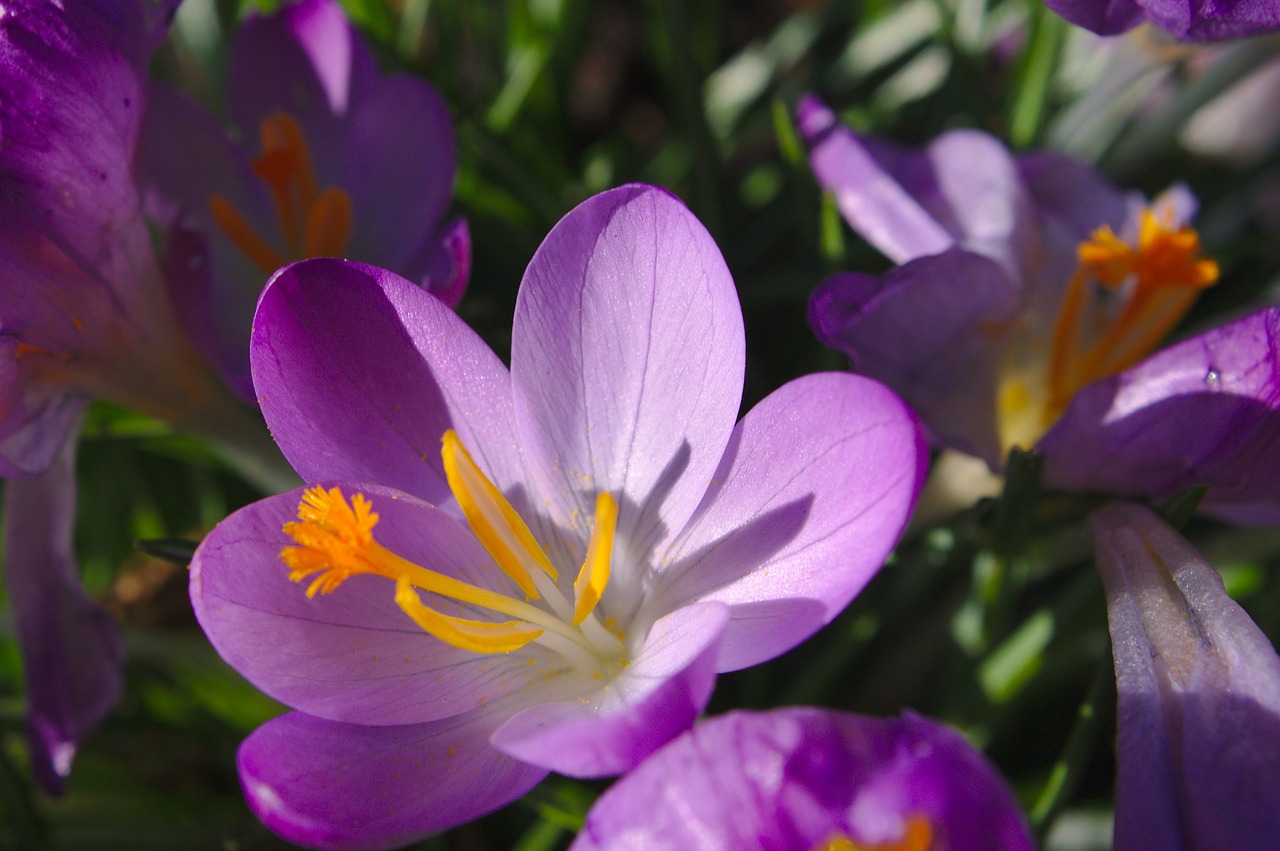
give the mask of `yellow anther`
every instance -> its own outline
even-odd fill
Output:
[[[284,243],[284,251],[280,251],[254,229],[243,214],[224,196],[216,192],[210,193],[209,206],[214,222],[253,264],[268,274],[290,261],[319,256],[342,256],[352,232],[353,218],[350,196],[334,186],[318,192],[311,158],[302,126],[293,116],[278,111],[265,119],[261,126],[262,154],[251,162],[252,170],[268,189]]]
[[[586,557],[574,584],[575,606],[572,623],[576,626],[580,624],[593,612],[607,585],[610,573],[612,551],[618,511],[615,499],[607,492],[601,492],[597,498],[593,530]]]
[[[480,653],[507,653],[525,646],[543,634],[543,630],[534,628],[515,620],[498,623],[463,619],[443,614],[432,609],[423,604],[417,592],[407,577],[402,576],[397,582],[395,602],[424,631],[455,647]]]
[[[865,844],[856,842],[846,835],[838,834],[817,847],[814,851],[930,851],[933,837],[930,824],[923,816],[915,815],[907,819],[905,831],[901,839],[894,842]]]
[[[477,466],[454,431],[450,429],[443,435],[442,458],[449,486],[475,535],[504,573],[519,585],[529,599],[536,599],[540,596],[530,575],[530,567],[539,570],[553,580],[557,579],[557,572],[523,520],[502,494]]]

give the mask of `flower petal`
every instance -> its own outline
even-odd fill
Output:
[[[298,712],[281,716],[260,727],[240,747],[237,758],[241,782],[251,809],[270,829],[291,842],[324,849],[393,849],[488,813],[524,795],[546,775],[547,771],[507,757],[491,749],[486,741],[496,722],[494,712],[473,712],[465,716],[421,725],[372,727],[321,720]]]
[[[760,402],[740,423],[705,499],[693,521],[663,559],[651,603],[659,611],[711,599],[729,605],[733,616],[722,642],[718,671],[732,670],[757,664],[790,649],[838,614],[877,571],[901,534],[919,493],[927,467],[927,453],[913,414],[891,391],[874,381],[845,373],[815,374],[790,382]]]
[[[115,705],[122,688],[123,641],[111,617],[90,600],[82,589],[71,546],[76,501],[75,440],[68,441],[51,468],[40,478],[7,481],[4,496],[5,548],[5,578],[23,660],[28,704],[27,728],[32,768],[37,780],[50,794],[61,792],[79,744]]]
[[[522,446],[539,494],[561,527],[575,529],[583,542],[589,538],[588,524],[599,490],[611,491],[619,503],[618,538],[629,543],[636,558],[621,559],[611,581],[625,587],[637,580],[624,572],[679,531],[696,505],[731,433],[740,403],[744,363],[744,332],[736,291],[717,246],[699,222],[674,196],[654,187],[633,185],[595,195],[565,216],[548,235],[528,267],[517,301],[512,347],[512,377]]]
[[[1118,691],[1118,719],[1115,848],[1119,851],[1138,849],[1272,849],[1280,832],[1280,659],[1268,638],[1226,593],[1220,576],[1187,542],[1144,507],[1116,503],[1093,516],[1097,561],[1106,589]]]
[[[296,519],[301,489],[266,499],[237,512],[213,529],[198,549],[191,567],[191,597],[201,626],[224,659],[265,692],[295,708],[328,719],[373,725],[416,723],[456,715],[503,694],[527,689],[544,680],[545,666],[532,665],[526,655],[487,656],[457,649],[423,632],[394,604],[395,581],[372,575],[352,576],[331,594],[307,598],[307,583],[292,583],[279,552],[295,542],[281,530],[285,522]],[[516,589],[499,585],[501,575],[468,530],[450,516],[403,493],[372,485],[338,484],[344,495],[366,494],[380,518],[374,536],[384,547],[424,567],[511,595]],[[433,597],[432,606],[448,614],[471,614],[447,601]]]
[[[691,726],[708,701],[713,687],[719,640],[728,620],[728,609],[714,602],[686,607],[654,623],[639,654],[629,662],[624,672],[603,688],[578,700],[534,705],[514,715],[493,734],[492,746],[520,760],[571,776],[596,777],[617,774],[632,768],[648,755]]]
[[[1143,22],[1144,16],[1141,6],[1132,0],[1072,0],[1045,0],[1047,5],[1069,22],[1101,35],[1114,35],[1128,30]]]
[[[1125,373],[1091,384],[1079,392],[1063,416],[1038,444],[1045,457],[1044,480],[1051,487],[1074,490],[1100,490],[1123,495],[1166,497],[1192,485],[1210,485],[1207,501],[1219,505],[1264,501],[1280,496],[1280,481],[1274,473],[1280,463],[1280,309],[1272,308],[1210,331],[1159,352]]]
[[[921,818],[931,831],[931,847],[963,851],[1030,851],[1033,845],[1014,798],[997,773],[959,734],[937,723],[909,713],[900,719],[879,719],[809,708],[790,708],[764,713],[734,712],[705,721],[662,749],[604,793],[589,813],[572,851],[603,849],[733,851],[746,848],[819,849],[838,838],[850,839],[860,847],[888,847],[902,839],[909,822]]]
[[[511,410],[508,372],[486,344],[455,314],[421,288],[386,270],[332,259],[313,259],[285,267],[272,278],[263,294],[254,323],[251,351],[255,390],[266,420],[286,457],[305,480],[336,479],[379,482],[435,503],[451,500],[441,461],[441,440],[447,428],[454,428],[484,471],[502,488],[523,479]],[[521,495],[507,493],[519,510]]]
[[[961,250],[951,250],[937,256],[917,259],[877,277],[846,272],[826,279],[810,298],[809,321],[820,341],[848,355],[855,370],[892,386],[916,409],[939,443],[982,458],[996,470],[1002,461],[997,419],[998,372],[1007,334],[1019,312],[1018,286],[991,259]]]

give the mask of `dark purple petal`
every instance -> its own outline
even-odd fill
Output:
[[[952,249],[940,255],[913,260],[879,277],[843,272],[824,281],[810,298],[809,321],[820,341],[848,355],[855,370],[887,384],[912,405],[940,443],[983,458],[996,470],[1002,462],[996,416],[998,374],[1009,325],[1016,320],[1020,306],[1017,282],[1011,281],[998,264],[983,256]]]
[[[1102,35],[1114,35],[1148,20],[1182,40],[1211,41],[1256,35],[1280,29],[1280,5],[1271,0],[1136,0],[1045,0],[1049,6],[1069,21]]]
[[[71,547],[76,498],[74,462],[75,442],[69,440],[51,468],[40,478],[6,481],[4,499],[5,547],[5,578],[23,661],[28,704],[27,730],[33,773],[49,793],[61,792],[79,744],[102,720],[116,703],[122,688],[123,641],[111,617],[89,599],[82,588]]]
[[[927,453],[914,416],[901,400],[877,382],[845,373],[814,374],[789,383],[761,401],[740,423],[696,517],[663,559],[651,604],[663,611],[706,599],[728,604],[733,617],[722,642],[718,670],[733,670],[762,662],[790,649],[837,615],[881,566],[907,522],[927,469]]]
[[[717,603],[694,604],[664,617],[653,625],[638,655],[615,678],[580,699],[535,705],[516,713],[492,735],[493,746],[520,760],[571,776],[584,777],[610,776],[629,770],[654,751],[690,727],[709,699],[714,683],[719,640],[728,621],[728,610]]]
[[[218,652],[258,688],[292,707],[328,719],[376,726],[422,722],[454,716],[509,693],[534,690],[546,677],[546,667],[532,664],[526,654],[488,656],[457,649],[425,633],[394,604],[395,581],[371,574],[351,577],[330,594],[306,598],[307,581],[292,583],[279,552],[295,542],[281,529],[296,517],[301,488],[250,505],[221,522],[201,544],[192,563],[190,592],[198,620]],[[520,593],[498,570],[468,529],[450,516],[403,493],[372,485],[340,484],[344,496],[365,493],[380,519],[373,532],[379,544],[423,567],[507,594]],[[443,613],[472,618],[486,616],[427,594],[424,601]]]
[[[340,174],[344,124],[349,110],[354,109],[378,76],[375,59],[334,0],[300,0],[267,17],[249,17],[237,30],[228,67],[227,104],[230,118],[247,139],[256,139],[263,120],[279,110],[292,114],[303,126],[318,175]]]
[[[441,468],[441,439],[446,429],[454,428],[484,471],[503,488],[523,480],[512,416],[509,372],[487,346],[455,313],[417,286],[386,270],[332,259],[314,259],[287,266],[273,277],[263,295],[254,322],[251,353],[255,390],[266,420],[286,457],[305,480],[338,479],[379,482],[435,503],[452,499]]]
[[[1208,502],[1219,505],[1265,501],[1280,496],[1280,341],[1280,309],[1272,308],[1194,337],[1158,353],[1123,374],[1091,384],[1078,393],[1064,415],[1037,445],[1045,457],[1044,479],[1048,486],[1071,490],[1097,490],[1132,496],[1169,496],[1191,485],[1209,485]]]
[[[734,712],[705,721],[661,750],[613,786],[597,801],[572,849],[696,849],[707,851],[766,848],[778,851],[812,851],[839,837],[869,846],[901,840],[911,818],[923,819],[932,831],[932,847],[964,851],[1031,851],[1032,842],[1011,793],[989,763],[954,731],[916,715],[886,720],[808,708],[793,708],[764,713]]]
[[[1128,30],[1143,22],[1144,16],[1142,7],[1134,0],[1045,0],[1047,5],[1068,21],[1102,35],[1114,35]]]
[[[497,809],[530,791],[548,772],[502,755],[488,746],[487,739],[498,720],[498,714],[473,712],[466,716],[420,725],[373,727],[325,721],[298,712],[282,716],[260,727],[240,747],[237,759],[242,786],[253,812],[272,830],[292,842],[323,849],[394,849]]]
[[[1146,508],[1117,503],[1093,515],[1097,562],[1106,588],[1118,692],[1115,848],[1119,851],[1142,849],[1273,849],[1280,834],[1280,659],[1271,643],[1240,606],[1230,599],[1217,572],[1182,538]]]
[[[609,490],[619,502],[618,537],[629,542],[631,558],[617,560],[611,583],[630,588],[640,579],[631,569],[677,534],[693,511],[719,461],[739,411],[745,355],[741,311],[729,272],[711,236],[680,201],[661,189],[637,184],[595,195],[566,215],[551,231],[530,262],[517,301],[512,344],[512,376],[522,447],[539,496],[559,526],[577,529],[586,541],[598,491]]]

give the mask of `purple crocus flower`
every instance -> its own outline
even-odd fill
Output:
[[[510,370],[460,319],[429,294],[388,271],[335,260],[308,260],[282,269],[266,287],[254,321],[252,360],[257,396],[283,452],[311,487],[264,500],[235,513],[212,531],[195,555],[190,585],[197,617],[219,653],[257,686],[297,710],[258,729],[239,750],[239,769],[250,805],[269,827],[295,842],[334,848],[384,848],[454,825],[517,798],[552,770],[583,778],[621,773],[691,725],[709,697],[716,674],[768,660],[805,639],[842,609],[877,569],[905,524],[923,476],[922,440],[908,408],[880,384],[845,373],[810,375],[779,388],[737,423],[744,364],[742,319],[732,280],[712,239],[683,205],[663,190],[636,184],[597,195],[573,210],[552,230],[530,263],[517,299]]]
[[[1243,37],[1280,30],[1280,3],[1275,0],[1232,0],[1228,2],[1189,2],[1185,0],[1046,0],[1047,5],[1068,21],[1102,35],[1115,35],[1147,22],[1153,23],[1181,40],[1208,41]]]
[[[213,117],[176,90],[153,83],[140,158],[143,181],[155,190],[152,200],[169,233],[166,269],[183,320],[200,346],[233,386],[251,395],[246,336],[263,283],[280,265],[311,256],[341,256],[382,265],[425,286],[451,306],[461,298],[470,271],[470,242],[465,220],[440,225],[452,192],[456,163],[454,136],[447,107],[433,86],[408,74],[380,75],[370,50],[333,0],[302,0],[268,17],[252,15],[237,29],[228,69],[226,106],[236,142]]]
[[[107,712],[120,688],[120,641],[106,616],[88,601],[75,578],[70,543],[75,502],[73,445],[83,407],[95,396],[231,441],[262,432],[261,424],[221,385],[180,332],[170,307],[130,169],[144,102],[144,69],[160,30],[147,15],[164,7],[140,2],[14,0],[0,12],[0,292],[0,473],[11,480],[6,487],[6,580],[26,671],[31,759],[36,776],[50,792],[60,789],[80,739]]]
[[[1280,479],[1244,460],[1260,452],[1275,456],[1277,385],[1276,313],[1266,310],[1144,360],[1185,314],[1201,289],[1217,280],[1217,264],[1202,255],[1196,233],[1187,224],[1195,204],[1185,190],[1173,189],[1151,203],[1121,193],[1088,168],[1060,155],[1042,153],[1013,157],[995,139],[974,131],[949,132],[920,152],[854,136],[812,97],[801,104],[799,116],[815,173],[853,227],[899,265],[884,275],[838,274],[821,283],[810,301],[810,322],[821,341],[849,355],[855,368],[892,386],[920,413],[936,444],[976,456],[997,472],[1012,445],[1043,450],[1047,485],[1074,489],[1097,488],[1130,495],[1166,496],[1192,484],[1209,484],[1211,503],[1255,503],[1275,497]]]
[[[1228,595],[1218,574],[1190,544],[1147,509],[1133,504],[1113,504],[1093,515],[1097,563],[1105,585],[1118,691],[1115,851],[1142,849],[1274,849],[1280,842],[1280,659],[1270,641]]]
[[[772,851],[924,851],[943,848],[955,851],[1030,851],[1034,846],[1011,792],[993,767],[954,730],[909,712],[899,719],[882,719],[804,707],[759,713],[738,711],[704,721],[661,749],[611,787],[593,806],[571,851],[643,849],[654,851],[765,849]]]

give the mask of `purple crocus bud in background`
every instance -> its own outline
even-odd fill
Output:
[[[1245,851],[1275,849],[1280,841],[1280,659],[1268,638],[1227,594],[1220,576],[1191,545],[1145,507],[1114,503],[1093,516],[1097,563],[1106,588],[1118,691],[1115,850],[1122,851],[1155,848],[1183,851],[1218,848]]]
[[[140,158],[141,180],[154,191],[150,200],[169,234],[166,270],[184,324],[231,385],[251,395],[246,339],[257,299],[268,276],[285,263],[315,256],[343,257],[382,265],[424,286],[451,306],[461,298],[470,270],[470,241],[465,220],[440,225],[452,194],[456,165],[455,140],[447,107],[432,85],[409,74],[380,75],[370,50],[333,0],[302,0],[266,18],[253,14],[235,32],[227,79],[227,110],[236,142],[214,117],[168,86],[152,84]]]
[[[181,332],[171,309],[132,178],[131,165],[145,101],[144,69],[160,32],[147,17],[161,6],[132,0],[83,0],[66,4],[42,0],[13,0],[0,9],[0,311],[0,474],[15,480],[6,487],[6,579],[26,674],[32,767],[48,791],[60,790],[80,740],[108,711],[120,689],[120,640],[108,618],[86,598],[76,579],[71,543],[75,501],[73,443],[84,406],[97,396],[228,442],[266,438],[261,422],[224,388]]]
[[[716,674],[758,664],[798,644],[840,612],[878,569],[906,523],[924,474],[923,443],[907,406],[879,383],[846,373],[811,375],[782,386],[737,422],[744,366],[743,323],[733,282],[712,237],[676,198],[654,187],[630,185],[592,197],[564,216],[532,258],[517,298],[510,369],[453,313],[419,287],[385,270],[336,260],[311,260],[285,267],[266,286],[253,324],[252,359],[255,390],[281,449],[310,486],[250,505],[218,525],[201,544],[191,570],[191,594],[199,621],[219,653],[259,688],[297,710],[262,726],[240,747],[239,768],[250,805],[269,827],[293,841],[330,848],[388,848],[473,818],[522,795],[550,770],[584,778],[622,773],[690,726],[709,698]]]
[[[771,851],[924,851],[944,848],[950,851],[1030,851],[1034,845],[1013,796],[995,769],[954,730],[910,712],[898,719],[881,719],[804,707],[761,712],[736,711],[704,721],[657,752],[606,791],[590,811],[571,851],[656,851],[764,849]]]
[[[1275,0],[1233,0],[1229,2],[1188,2],[1184,0],[1046,0],[1047,5],[1068,21],[1102,35],[1114,35],[1128,30],[1143,23],[1150,22],[1183,40],[1208,41],[1243,37],[1280,30],[1280,3]]]
[[[893,386],[919,412],[937,445],[979,457],[998,472],[1011,446],[1040,449],[1046,457],[1045,483],[1053,488],[1109,490],[1128,495],[1165,497],[1194,484],[1210,485],[1209,504],[1262,503],[1280,496],[1280,475],[1240,475],[1252,450],[1268,451],[1277,430],[1280,376],[1270,311],[1210,332],[1147,359],[1218,273],[1217,264],[1203,256],[1196,232],[1188,225],[1195,204],[1185,189],[1171,189],[1151,203],[1121,194],[1094,171],[1061,155],[1042,153],[1014,157],[992,138],[973,131],[953,131],[920,151],[895,148],[849,132],[824,105],[808,97],[798,111],[815,174],[853,228],[900,265],[883,275],[842,273],[823,281],[810,300],[810,322],[820,340],[850,356],[853,368]],[[1251,450],[1236,445],[1247,433]]]

